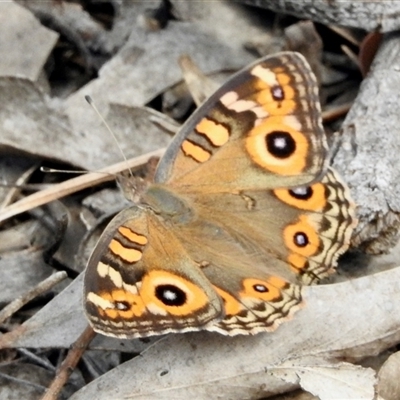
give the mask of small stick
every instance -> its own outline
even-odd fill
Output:
[[[152,157],[159,157],[164,153],[165,149],[161,149],[147,153],[141,156],[128,160],[128,163],[124,161],[103,169],[98,172],[93,172],[82,176],[78,176],[39,192],[32,194],[9,206],[0,211],[0,222],[39,206],[46,204],[51,201],[56,200],[84,189],[91,187],[95,185],[115,179],[114,175],[127,169],[127,164],[130,168],[134,168],[143,165]]]
[[[62,389],[71,374],[82,356],[88,345],[95,336],[96,334],[89,325],[85,329],[80,336],[72,346],[67,355],[65,359],[61,365],[54,379],[44,395],[40,400],[57,400]]]
[[[5,197],[3,201],[0,205],[0,210],[5,208],[7,206],[12,203],[19,193],[21,188],[19,186],[27,181],[28,178],[30,177],[37,167],[37,165],[33,165],[20,176],[15,183],[15,185],[12,185],[12,189],[9,192]]]
[[[353,103],[346,103],[341,105],[335,106],[323,111],[322,114],[322,118],[324,123],[327,123],[333,121],[346,115],[350,109]]]
[[[51,362],[46,359],[42,358],[39,356],[30,351],[25,348],[19,347],[17,351],[30,360],[51,371],[55,371],[56,369]]]
[[[37,390],[41,392],[45,391],[45,387],[29,381],[29,380],[17,378],[0,372],[0,378],[15,383],[20,386],[30,386]],[[6,385],[3,386],[6,387]]]
[[[359,62],[358,57],[350,48],[350,47],[345,45],[341,45],[341,49],[358,68],[360,68],[359,66]]]
[[[361,43],[361,41],[355,36],[351,30],[334,25],[328,25],[328,28],[339,35],[347,40],[354,45],[359,47]]]
[[[35,287],[19,297],[14,300],[6,306],[0,311],[0,324],[4,322],[8,318],[11,316],[31,300],[47,291],[67,277],[67,273],[64,271],[59,271],[49,277],[40,283]]]

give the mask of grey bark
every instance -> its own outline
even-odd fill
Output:
[[[362,0],[345,1],[341,0],[304,0],[300,1],[296,0],[241,0],[240,2],[249,4],[272,10],[281,13],[294,15],[300,18],[312,19],[314,22],[318,22],[326,24],[332,24],[364,29],[368,31],[378,30],[382,32],[388,32],[400,29],[400,2],[395,0],[366,1]]]
[[[358,96],[344,122],[341,132],[341,142],[334,161],[334,166],[339,170],[351,189],[352,195],[358,206],[359,225],[353,238],[354,244],[362,247],[369,252],[375,254],[387,252],[399,239],[400,213],[400,114],[399,110],[400,98],[400,36],[396,34],[388,34],[385,38],[368,75],[363,82]]]

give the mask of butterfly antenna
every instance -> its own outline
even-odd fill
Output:
[[[87,170],[71,170],[57,169],[44,166],[40,166],[40,171],[44,173],[54,173],[75,174],[86,174],[93,173],[102,174],[106,175],[111,176],[115,179],[117,175],[107,172],[103,171],[99,171],[93,170],[95,171]]]
[[[85,99],[88,103],[91,106],[98,116],[113,138],[121,154],[127,165],[127,169],[128,169],[131,176],[133,179],[133,174],[132,169],[128,166],[128,161],[120,145],[115,134],[101,114],[94,103],[92,99],[89,95],[85,95]]]
[[[46,173],[57,173],[76,174],[86,174],[90,171],[86,170],[71,170],[57,169],[44,166],[41,166],[40,169],[41,172]]]

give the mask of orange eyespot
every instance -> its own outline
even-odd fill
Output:
[[[285,203],[300,209],[312,211],[319,211],[323,210],[326,206],[327,201],[327,197],[325,191],[325,186],[321,183],[316,183],[310,186],[307,186],[290,189],[275,189],[273,192],[278,199]]]
[[[267,301],[275,301],[281,298],[281,289],[286,285],[285,281],[278,277],[271,277],[267,280],[263,280],[251,278],[245,279],[243,283],[244,290],[240,294],[244,297],[252,297],[260,300]]]
[[[180,276],[166,271],[158,270],[152,270],[143,277],[142,284],[140,290],[140,295],[147,306],[152,307],[152,311],[158,310],[159,313],[166,312],[178,316],[182,316],[190,314],[204,307],[208,304],[208,297],[202,289],[193,283]]]
[[[119,318],[126,319],[132,319],[141,316],[146,310],[145,304],[140,296],[136,295],[124,290],[120,289],[116,289],[109,293],[105,292],[100,295],[101,298],[112,303],[115,308],[107,308],[103,310],[105,314],[109,317],[113,319]]]
[[[283,234],[285,245],[294,253],[296,253],[305,257],[309,257],[317,252],[319,248],[320,244],[320,240],[318,236],[314,227],[310,223],[307,216],[301,215],[297,223],[289,225],[284,229]]]
[[[305,169],[309,145],[307,140],[303,134],[290,125],[286,124],[284,119],[280,117],[269,117],[251,130],[246,140],[246,148],[252,160],[261,167],[274,173],[288,175],[298,175]],[[293,126],[297,125],[292,122]]]

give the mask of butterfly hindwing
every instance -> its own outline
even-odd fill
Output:
[[[107,335],[124,338],[131,338],[171,332],[181,332],[203,329],[209,322],[222,317],[223,312],[222,301],[213,288],[211,284],[175,237],[169,233],[167,228],[144,209],[133,207],[123,211],[112,220],[99,241],[90,259],[85,277],[85,289],[84,306],[90,322],[96,331]]]
[[[204,262],[222,257],[219,253],[232,255],[233,259],[240,260],[244,264],[258,265],[262,270],[292,283],[307,284],[318,282],[329,274],[336,265],[339,255],[348,248],[352,231],[355,225],[355,208],[347,189],[334,169],[330,168],[321,180],[306,186],[287,188],[256,190],[245,190],[238,193],[225,193],[211,194],[191,191],[183,192],[182,196],[190,198],[199,216],[196,222],[178,228],[175,234],[197,261],[207,254],[206,259],[198,262]],[[205,245],[198,251],[192,243],[200,242]]]

